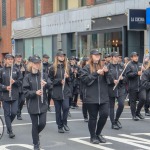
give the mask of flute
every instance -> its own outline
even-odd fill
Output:
[[[43,62],[41,60],[41,82],[43,81]],[[43,102],[43,87],[41,83],[41,92],[42,92],[41,99],[42,104]]]
[[[130,60],[126,65],[118,79],[118,81],[116,85],[115,85],[113,89],[114,91],[119,83],[119,81],[120,81],[122,76],[130,62]]]
[[[11,66],[10,79],[10,88],[9,93],[9,97],[11,97],[12,93],[12,88],[11,90],[12,86],[11,82],[12,78],[13,68],[13,63]]]
[[[63,78],[64,83],[62,87],[62,91],[64,91],[64,90],[66,79],[65,74],[64,76],[64,80]],[[65,73],[66,75],[66,71],[65,69]]]

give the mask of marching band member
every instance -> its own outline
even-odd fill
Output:
[[[51,80],[53,83],[52,95],[52,99],[54,100],[55,109],[56,113],[56,122],[58,126],[58,132],[60,133],[64,133],[64,129],[66,131],[70,131],[70,130],[67,124],[67,120],[69,109],[69,99],[72,95],[71,88],[71,72],[68,66],[67,61],[66,54],[62,51],[58,51],[55,57],[54,63],[52,67],[50,69],[49,76]]]
[[[108,114],[108,105],[109,99],[108,92],[108,88],[106,80],[106,76],[108,69],[105,67],[101,66],[101,62],[100,57],[101,55],[98,50],[93,50],[90,52],[90,56],[88,64],[81,70],[81,78],[84,84],[85,84],[84,93],[84,101],[86,104],[88,110],[89,116],[89,120],[88,125],[91,139],[90,137],[90,139],[91,143],[95,144],[104,143],[106,142],[105,138],[103,137],[101,133],[104,127],[107,120]],[[97,122],[97,117],[99,113],[99,118]]]
[[[112,129],[118,129],[122,128],[122,126],[119,120],[120,117],[123,111],[124,107],[124,103],[126,95],[125,90],[125,77],[121,76],[121,78],[120,76],[125,66],[119,63],[119,54],[116,52],[112,52],[111,57],[112,57],[112,61],[108,66],[108,76],[107,80],[108,82],[109,100],[110,114],[109,112],[111,122],[112,124]],[[118,106],[117,110],[116,112],[116,116],[114,112],[115,106],[115,102],[117,98]],[[115,89],[113,89],[116,84],[118,84]],[[120,77],[120,80],[121,81],[118,81],[119,77]]]
[[[9,134],[9,138],[14,138],[15,136],[12,129],[12,123],[15,118],[17,114],[18,106],[19,88],[21,86],[22,82],[22,76],[20,72],[17,68],[13,66],[14,58],[14,56],[10,54],[6,54],[5,57],[5,65],[0,71],[0,83],[1,99],[3,103],[4,115],[6,125],[7,129],[7,133]]]
[[[47,61],[49,60],[49,56],[47,54],[43,54],[43,72],[49,74],[49,70],[51,66],[51,64]],[[48,93],[48,111],[52,112],[51,111],[50,103],[51,99],[51,90],[49,90]]]
[[[83,84],[82,80],[80,80],[80,98],[82,101],[82,111],[85,123],[86,122],[88,122],[88,109],[87,111],[86,103],[84,101],[84,95],[83,97],[84,93],[84,82]],[[84,66],[88,64],[88,62],[89,58],[87,57],[83,57],[82,62],[80,67],[81,67],[80,73],[82,69],[83,67],[84,69]],[[80,77],[81,79],[81,74]]]
[[[130,107],[132,115],[132,117],[134,121],[138,121],[140,119],[138,118],[143,119],[145,118],[139,113],[136,113],[137,109],[136,108],[136,102],[139,98],[140,86],[140,77],[142,74],[141,67],[142,67],[141,63],[138,62],[138,60],[139,58],[137,53],[136,52],[132,52],[130,56],[131,57],[131,61],[127,67],[126,71],[126,75],[128,79],[128,87],[129,95]]]
[[[35,56],[33,56],[31,60],[31,62],[32,62],[28,71],[30,72],[25,77],[23,81],[23,89],[27,102],[27,106],[28,112],[30,115],[30,116],[32,123],[32,135],[34,147],[34,150],[40,150],[40,145],[39,134],[44,128],[46,124],[46,114],[48,106],[47,101],[48,97],[47,99],[46,89],[49,89],[51,86],[51,82],[47,74],[43,74],[43,80],[41,76],[42,74],[41,72],[40,74],[41,62],[41,61],[39,57]],[[43,91],[42,89],[43,87]]]
[[[23,92],[22,86],[20,86],[19,89],[19,94],[18,105],[17,118],[18,120],[22,120],[21,112],[25,101],[25,98]],[[23,78],[25,74],[25,67],[23,63],[22,62],[22,55],[19,53],[18,52],[15,56],[15,62],[14,67],[15,67],[21,72],[22,76]],[[23,79],[22,77],[22,81],[23,83]]]

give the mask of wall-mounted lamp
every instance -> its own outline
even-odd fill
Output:
[[[95,23],[95,20],[91,20],[92,23]]]

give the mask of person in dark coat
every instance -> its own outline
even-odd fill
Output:
[[[88,110],[89,116],[89,120],[88,125],[91,139],[90,137],[90,139],[91,143],[95,144],[104,143],[106,142],[105,138],[101,135],[101,133],[104,127],[107,120],[108,114],[108,106],[109,100],[108,91],[108,87],[106,79],[107,74],[108,70],[106,67],[101,66],[100,55],[99,51],[97,50],[93,50],[90,52],[90,56],[88,64],[81,70],[81,78],[84,84],[85,84],[84,93],[84,101],[86,104]],[[99,113],[99,118],[97,122],[97,117]]]
[[[136,102],[139,98],[140,86],[140,77],[142,74],[142,64],[138,62],[138,58],[139,58],[137,53],[136,52],[132,52],[130,56],[131,57],[131,61],[127,67],[126,70],[126,75],[128,79],[128,87],[129,95],[130,107],[132,115],[132,119],[135,121],[137,121],[140,119],[138,118],[143,119],[145,118],[141,115],[142,114],[135,112],[137,111]]]
[[[51,65],[48,61],[49,60],[49,56],[47,54],[43,54],[43,72],[49,74],[49,72]],[[48,93],[48,111],[52,112],[51,111],[50,103],[51,99],[51,90],[49,90]]]
[[[79,72],[80,76],[80,98],[82,102],[82,111],[85,123],[86,122],[88,122],[88,111],[86,105],[86,103],[84,101],[84,96],[83,98],[84,92],[84,84],[81,79],[81,71],[83,67],[84,69],[84,66],[88,64],[88,62],[89,58],[87,57],[83,57],[81,65],[80,74]]]
[[[28,112],[30,115],[30,116],[32,123],[32,135],[34,147],[34,150],[40,150],[40,144],[39,133],[43,130],[46,125],[46,114],[48,105],[47,100],[48,98],[46,93],[46,89],[49,89],[51,86],[51,82],[47,74],[43,73],[43,78],[41,78],[42,73],[41,75],[40,69],[41,61],[39,57],[34,56],[33,58],[32,56],[32,63],[29,69],[29,71],[30,73],[26,75],[23,81],[23,91],[27,101],[27,106]]]
[[[22,86],[20,86],[19,89],[19,94],[18,105],[17,118],[18,120],[22,120],[21,112],[25,101],[25,98],[23,92]],[[19,53],[18,52],[15,56],[15,62],[14,67],[16,67],[21,73],[23,78],[22,79],[22,83],[23,81],[23,80],[25,73],[25,67],[23,63],[22,62],[22,55]]]
[[[55,57],[55,60],[53,65],[50,69],[49,76],[51,80],[53,83],[52,95],[52,99],[54,100],[55,109],[56,113],[56,122],[58,126],[58,132],[60,133],[64,133],[64,129],[65,131],[69,131],[70,130],[67,124],[67,120],[69,109],[69,99],[72,95],[71,90],[71,71],[69,68],[67,61],[66,54],[62,51],[58,51]]]
[[[120,76],[123,71],[124,67],[124,65],[120,64],[118,60],[119,60],[119,54],[116,52],[112,52],[111,57],[112,57],[112,61],[108,66],[108,79],[107,77],[109,96],[109,102],[110,112],[109,114],[112,125],[112,129],[118,129],[122,128],[122,126],[119,120],[120,117],[123,111],[124,107],[124,102],[126,97],[126,93],[125,88],[126,79],[124,75]],[[115,102],[117,98],[118,106],[118,107],[116,111],[116,116],[114,112],[115,110]],[[116,86],[115,90],[114,87],[117,83],[118,85]],[[118,82],[118,80],[120,80],[119,83]]]
[[[19,88],[22,84],[22,76],[20,72],[17,68],[13,66],[14,58],[14,56],[10,54],[6,54],[5,57],[5,65],[0,71],[0,85],[1,99],[3,103],[4,115],[5,120],[7,129],[7,133],[8,133],[10,138],[14,138],[15,136],[12,129],[12,123],[15,118],[17,114],[18,107],[19,89]]]
[[[73,76],[72,85],[72,91],[73,95],[72,93],[72,98],[70,98],[70,105],[72,109],[78,108],[80,106],[77,105],[78,97],[78,96],[80,92],[79,93],[80,87],[80,83],[79,74],[80,68],[81,67],[77,66],[76,61],[76,57],[72,56],[69,60],[70,60],[70,65]]]

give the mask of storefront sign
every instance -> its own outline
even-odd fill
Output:
[[[150,8],[147,8],[146,11],[146,24],[150,25]]]
[[[128,30],[138,30],[143,31],[141,30],[146,30],[146,10],[133,9],[129,9],[129,11],[128,15],[129,13],[128,18]]]

